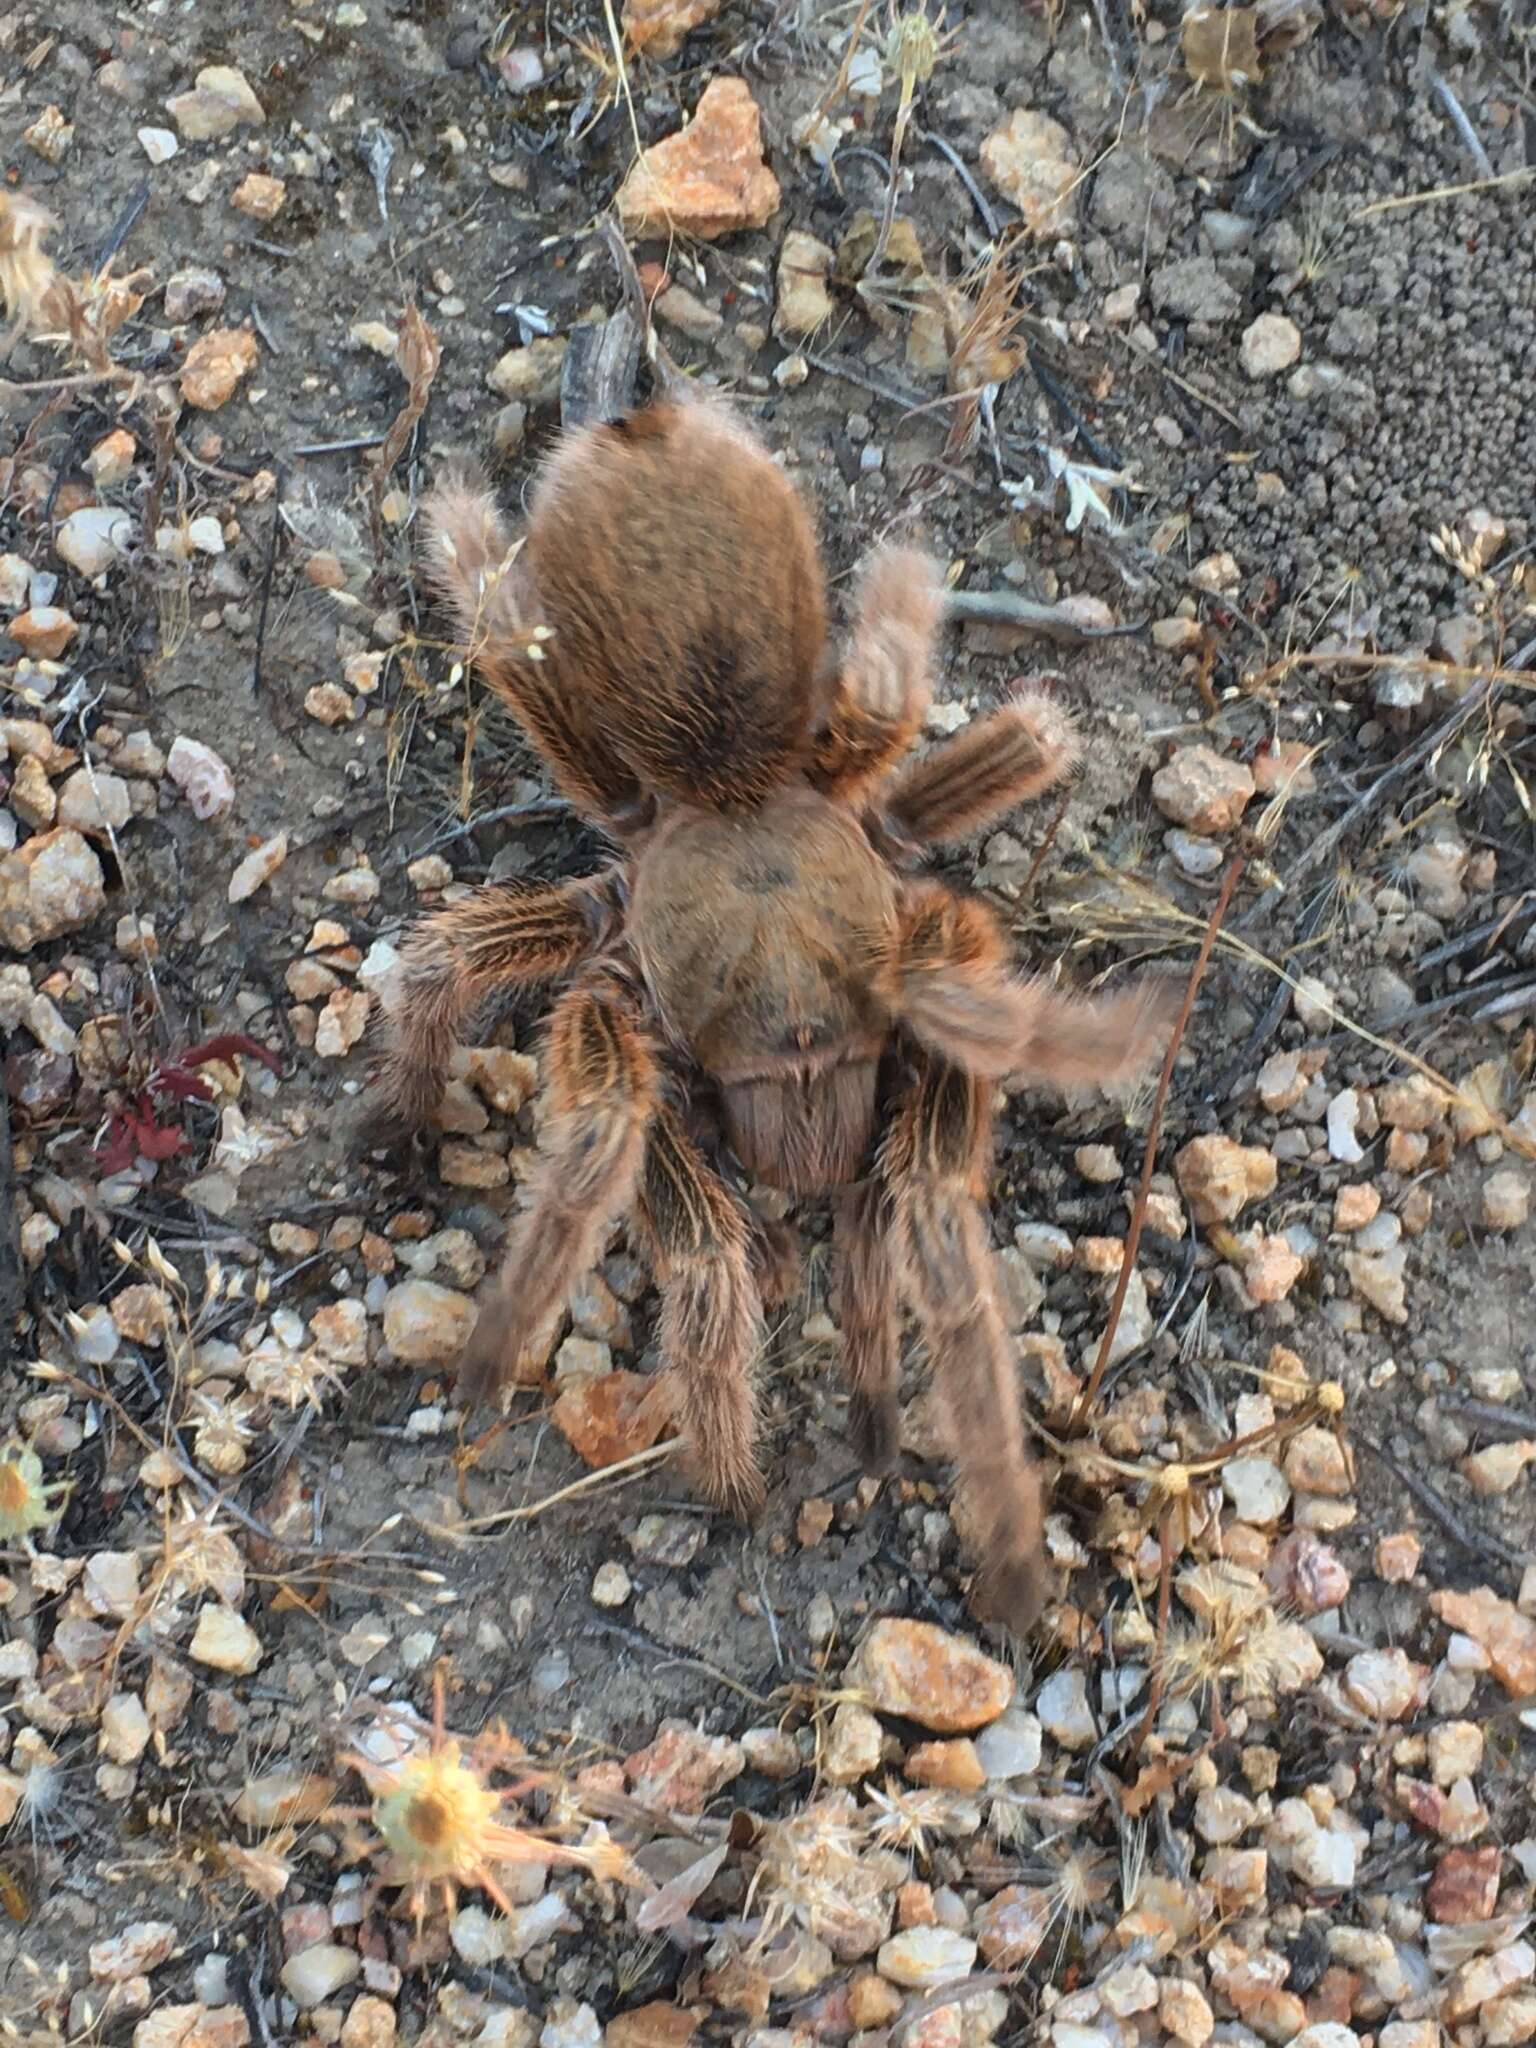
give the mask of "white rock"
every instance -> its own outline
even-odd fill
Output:
[[[1353,2029],[1340,2023],[1320,2022],[1304,2027],[1292,2037],[1289,2048],[1360,2048],[1360,2037]]]
[[[1321,1827],[1316,1833],[1298,1843],[1292,1853],[1291,1869],[1305,1884],[1324,1889],[1346,1889],[1354,1884],[1358,1859],[1355,1840],[1341,1829]]]
[[[94,581],[121,559],[133,538],[133,524],[126,513],[111,507],[89,506],[78,509],[66,518],[55,535],[54,546],[59,557],[80,574]]]
[[[302,2011],[320,2004],[358,1976],[362,1964],[356,1950],[331,1943],[317,1943],[289,1959],[278,1973],[285,1992]]]
[[[1042,1726],[1035,1714],[1011,1706],[994,1722],[974,1738],[975,1750],[990,1783],[1031,1774],[1039,1768],[1042,1750]]]
[[[830,1784],[853,1785],[879,1768],[883,1745],[883,1731],[877,1718],[865,1708],[852,1701],[843,1701],[834,1713],[822,1758],[822,1773]]]
[[[260,1639],[237,1611],[223,1604],[211,1603],[201,1609],[188,1653],[193,1659],[215,1669],[239,1675],[250,1675],[260,1666],[264,1653]]]
[[[1344,1681],[1347,1693],[1357,1707],[1383,1721],[1395,1721],[1403,1718],[1417,1706],[1424,1671],[1402,1649],[1395,1647],[1361,1652],[1352,1657],[1345,1668]]]
[[[581,1924],[572,1913],[564,1896],[557,1892],[551,1892],[524,1906],[516,1908],[507,1920],[507,1955],[515,1961],[560,1933],[577,1931]]]
[[[1015,1226],[1014,1243],[1034,1265],[1064,1270],[1072,1265],[1075,1253],[1073,1239],[1066,1231],[1057,1226],[1040,1222],[1026,1222]]]
[[[1255,382],[1277,375],[1295,364],[1301,352],[1301,334],[1294,322],[1281,315],[1269,313],[1258,316],[1245,331],[1240,341],[1240,356],[1245,373]]]
[[[540,2048],[602,2048],[603,2030],[592,2006],[560,1997],[555,2002],[539,2035]]]
[[[1366,1157],[1355,1133],[1360,1111],[1359,1095],[1354,1088],[1345,1088],[1329,1101],[1326,1117],[1329,1153],[1333,1159],[1348,1164],[1359,1164]]]
[[[908,1989],[927,1990],[965,1977],[973,1967],[977,1953],[977,1942],[949,1929],[937,1925],[912,1927],[889,1938],[879,1947],[876,1969],[889,1981]]]
[[[181,735],[173,742],[166,761],[166,773],[183,792],[196,817],[205,821],[222,815],[233,806],[236,787],[229,767],[214,750],[199,741]]]
[[[151,1729],[146,1710],[138,1695],[125,1692],[113,1695],[102,1708],[98,1738],[100,1751],[113,1762],[125,1766],[136,1762],[148,1745]]]
[[[228,901],[232,904],[247,900],[263,886],[287,859],[288,837],[286,832],[280,832],[247,855],[235,868],[228,886]]]
[[[179,143],[173,131],[163,128],[148,126],[137,129],[137,139],[146,157],[153,166],[159,166],[169,161],[178,153]]]
[[[390,1289],[384,1303],[383,1322],[385,1339],[397,1359],[404,1363],[440,1363],[456,1356],[467,1341],[477,1319],[473,1303],[465,1296],[429,1281],[409,1280]]]
[[[611,1609],[622,1607],[629,1598],[633,1589],[630,1576],[622,1562],[615,1560],[607,1560],[599,1566],[594,1575],[590,1591],[592,1600],[600,1607]]]
[[[1045,1680],[1035,1701],[1035,1711],[1044,1730],[1062,1747],[1075,1751],[1088,1747],[1096,1739],[1097,1729],[1088,1701],[1084,1673],[1076,1667],[1063,1667]]]
[[[265,119],[264,110],[241,70],[231,66],[213,65],[198,71],[194,89],[175,96],[166,104],[184,140],[193,141],[213,140],[226,135],[242,123],[259,126]]]
[[[189,522],[186,531],[186,538],[197,551],[210,556],[219,556],[225,552],[224,534],[220,521],[212,515],[204,515]]]
[[[1291,1499],[1291,1488],[1281,1469],[1269,1459],[1261,1457],[1231,1459],[1223,1466],[1221,1475],[1223,1487],[1237,1514],[1244,1521],[1261,1528],[1277,1522]]]
[[[506,1922],[471,1904],[460,1909],[453,1917],[449,1930],[453,1948],[462,1960],[473,1966],[486,1967],[501,1961],[506,1955]]]
[[[1196,1831],[1202,1840],[1212,1845],[1226,1845],[1235,1841],[1257,1822],[1258,1813],[1254,1802],[1232,1788],[1217,1785],[1202,1788],[1196,1799],[1193,1818]]]
[[[95,837],[107,838],[126,827],[132,815],[132,802],[127,783],[115,774],[85,765],[69,775],[60,789],[57,813],[57,823]]]

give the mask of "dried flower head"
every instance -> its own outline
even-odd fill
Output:
[[[69,1480],[46,1481],[41,1460],[37,1453],[14,1439],[0,1448],[0,1540],[11,1541],[27,1538],[32,1532],[51,1525],[60,1513],[69,1490]]]
[[[451,1912],[460,1886],[479,1886],[506,1913],[512,1908],[495,1878],[498,1865],[523,1862],[569,1863],[610,1879],[629,1876],[628,1856],[618,1845],[605,1841],[581,1845],[566,1843],[499,1818],[504,1807],[542,1782],[536,1773],[526,1772],[510,1786],[490,1782],[497,1771],[522,1759],[521,1747],[500,1730],[485,1730],[467,1746],[443,1730],[444,1693],[440,1680],[436,1689],[433,1726],[424,1747],[397,1763],[382,1764],[356,1752],[348,1758],[373,1793],[371,1817],[388,1854],[388,1879],[409,1887],[418,1919],[436,1889]]]
[[[910,98],[915,86],[929,80],[953,35],[946,35],[944,9],[930,16],[925,0],[919,0],[919,4],[906,10],[893,13],[884,55],[886,68],[899,79],[904,98]]]
[[[22,194],[0,192],[0,298],[7,317],[15,322],[15,338],[33,331],[45,318],[54,317],[49,305],[59,279],[55,265],[42,246],[53,221],[42,205]]]
[[[904,1786],[887,1779],[884,1788],[868,1787],[869,1805],[867,1811],[870,1839],[879,1847],[890,1849],[920,1861],[927,1861],[930,1835],[944,1836],[973,1832],[980,1818],[974,1803],[941,1789]]]
[[[318,1413],[325,1391],[342,1386],[341,1373],[315,1345],[295,1349],[273,1338],[252,1352],[245,1363],[245,1383],[256,1396],[275,1405],[281,1403],[291,1411],[304,1401]]]

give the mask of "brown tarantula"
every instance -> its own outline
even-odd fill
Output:
[[[924,723],[942,595],[933,562],[909,550],[881,550],[863,570],[851,643],[839,664],[827,661],[824,580],[808,510],[768,452],[718,403],[672,399],[565,438],[535,488],[525,542],[512,546],[488,494],[461,482],[438,492],[429,512],[435,567],[485,681],[508,703],[564,793],[624,850],[615,865],[578,881],[487,885],[415,927],[388,1007],[378,1106],[404,1128],[431,1121],[461,1024],[484,999],[533,982],[566,981],[548,1022],[540,1166],[460,1368],[460,1394],[472,1408],[542,1342],[621,1217],[637,1222],[662,1294],[659,1341],[702,1490],[743,1514],[761,1501],[754,1382],[764,1311],[795,1287],[795,1239],[736,1192],[742,1174],[796,1196],[835,1192],[834,1279],[858,1451],[873,1470],[897,1453],[900,1317],[910,1307],[926,1339],[981,1561],[984,1611],[1023,1627],[1042,1599],[1042,1486],[1021,1425],[1015,1358],[998,1308],[985,1220],[992,1088],[1005,1077],[1069,1088],[1122,1081],[1158,1054],[1171,1018],[1165,983],[1090,1001],[1009,974],[1003,935],[985,906],[911,872],[924,848],[963,837],[1067,775],[1080,751],[1071,720],[1043,695],[1027,692],[920,759],[903,758]]]

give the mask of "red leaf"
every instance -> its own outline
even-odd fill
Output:
[[[275,1075],[281,1078],[282,1066],[280,1058],[266,1046],[244,1034],[219,1034],[189,1048],[173,1063],[178,1067],[192,1068],[213,1060],[228,1061],[239,1054],[257,1059]]]
[[[124,1171],[132,1165],[137,1153],[132,1126],[125,1115],[119,1111],[111,1120],[105,1141],[95,1149],[94,1156],[103,1172],[109,1175]]]
[[[181,1130],[154,1122],[135,1121],[133,1127],[134,1141],[141,1156],[152,1160],[163,1161],[172,1158],[184,1149],[185,1139]]]
[[[213,1100],[213,1090],[209,1084],[196,1075],[185,1071],[178,1063],[169,1063],[157,1067],[152,1078],[152,1088],[179,1101],[195,1100],[207,1102]]]

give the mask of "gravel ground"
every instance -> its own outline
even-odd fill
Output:
[[[1536,660],[1531,32],[1508,11],[1293,6],[1043,14],[955,0],[936,44],[921,17],[742,0],[624,14],[595,9],[486,15],[421,4],[97,8],[0,11],[7,153],[0,286],[30,322],[0,374],[0,1011],[9,1120],[0,1300],[15,1359],[0,1405],[0,2038],[177,2044],[684,2043],[1392,2048],[1505,2048],[1536,2036],[1528,1710],[1536,1685],[1529,1187],[1536,1142],[1530,667]],[[812,499],[836,588],[874,540],[919,531],[972,600],[946,638],[934,738],[1042,675],[1084,724],[1088,764],[1059,820],[1048,803],[944,864],[1006,915],[1023,960],[1086,985],[1132,961],[1188,976],[1234,856],[1243,858],[1164,1105],[1009,1098],[999,1114],[992,1242],[1056,1493],[1049,1536],[1059,1595],[1028,1645],[983,1629],[914,1350],[901,1474],[877,1487],[853,1469],[816,1211],[803,1291],[775,1328],[764,1403],[771,1501],[752,1532],[700,1510],[622,1375],[652,1370],[654,1298],[622,1234],[576,1299],[550,1371],[470,1462],[448,1371],[533,1147],[539,1008],[487,1021],[440,1144],[387,1165],[349,1142],[377,989],[409,919],[468,882],[594,866],[601,842],[556,808],[519,733],[467,680],[412,563],[418,494],[456,456],[487,463],[512,511],[559,426],[564,349],[622,298],[602,223],[617,199],[662,342],[683,371],[729,391]],[[638,215],[636,150],[682,128],[708,89],[722,116],[718,235],[657,238]],[[1107,1378],[1085,1423],[1073,1405],[1103,1343],[1150,1127],[1157,1154]],[[912,91],[885,260],[873,269],[907,54]]]

